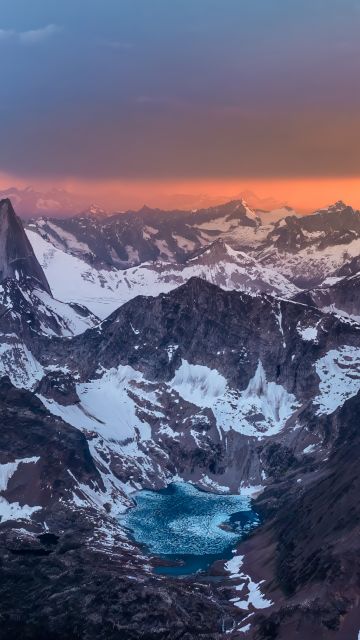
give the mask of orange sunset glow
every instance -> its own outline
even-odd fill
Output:
[[[248,191],[254,192],[259,198],[268,199],[291,206],[300,213],[306,214],[339,199],[344,201],[356,208],[360,208],[360,178],[327,178],[269,179],[251,180],[247,179],[229,180],[219,179],[195,180],[169,180],[165,181],[155,180],[81,180],[70,178],[61,181],[21,179],[15,176],[0,175],[0,190],[10,185],[22,188],[29,184],[42,189],[53,187],[65,189],[90,201],[96,202],[109,209],[119,211],[133,208],[137,209],[145,204],[152,207],[167,208],[187,208],[200,203],[203,207],[237,198],[242,193]]]

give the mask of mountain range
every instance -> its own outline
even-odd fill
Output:
[[[24,218],[37,217],[42,215],[67,217],[73,215],[83,214],[94,215],[109,215],[115,210],[108,205],[108,210],[104,204],[93,204],[87,196],[72,192],[62,188],[50,188],[43,190],[28,186],[23,188],[11,187],[0,189],[0,199],[11,199],[19,215]],[[225,196],[220,195],[216,197],[205,194],[176,194],[172,195],[158,195],[156,199],[157,205],[166,210],[192,210],[208,208],[230,199]],[[233,200],[245,199],[252,208],[263,213],[269,222],[279,219],[286,208],[291,209],[286,202],[279,201],[273,198],[260,198],[250,190],[246,190],[234,195]]]
[[[103,217],[94,212],[68,218],[34,218],[24,228],[9,199],[0,201],[0,500],[1,624],[8,637],[106,639],[292,639],[356,640],[360,629],[359,594],[358,420],[360,397],[360,329],[357,290],[360,244],[360,213],[341,202],[301,219],[287,210],[279,221],[266,221],[242,199],[193,212],[148,209]],[[205,492],[252,495],[262,523],[233,550],[231,560],[218,560],[209,573],[177,578],[154,573],[158,559],[134,540],[120,518],[133,504],[134,491],[162,489],[175,481],[190,482]]]

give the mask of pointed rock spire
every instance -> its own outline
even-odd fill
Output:
[[[0,283],[7,278],[13,278],[19,281],[26,279],[30,279],[40,288],[44,290],[51,295],[51,291],[45,275],[36,257],[32,247],[27,237],[20,218],[16,214],[9,199],[4,199],[0,201]]]

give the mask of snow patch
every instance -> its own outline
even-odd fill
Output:
[[[21,505],[17,502],[10,503],[5,497],[0,497],[0,522],[2,523],[11,520],[29,519],[33,513],[41,509],[41,507],[39,506],[30,507],[29,505]],[[35,464],[40,458],[35,456],[34,457],[18,459],[10,463],[0,464],[0,491],[6,491],[10,479],[16,472],[20,464]]]
[[[309,327],[305,328],[297,327],[297,331],[298,333],[304,341],[311,341],[316,342],[318,334],[318,330],[316,326],[314,327]]]
[[[345,345],[343,347],[329,351],[324,357],[317,361],[316,365],[316,371],[320,379],[319,390],[319,394],[314,400],[314,404],[319,406],[317,413],[318,415],[325,414],[329,415],[345,403],[346,400],[356,395],[360,389],[360,349],[352,346]]]
[[[42,401],[52,413],[61,417],[73,426],[81,430],[89,430],[94,431],[106,439],[112,439],[117,442],[125,441],[139,437],[144,440],[151,440],[151,427],[137,416],[137,405],[133,398],[138,396],[140,404],[142,400],[151,400],[153,404],[157,406],[157,400],[154,394],[147,393],[140,387],[143,380],[142,374],[128,366],[119,365],[118,367],[105,371],[101,377],[85,383],[77,384],[76,388],[81,404],[64,406],[58,404],[52,400],[42,397]]]
[[[312,445],[308,445],[305,449],[304,447],[303,453],[305,454],[308,454],[314,452],[316,449],[316,445],[314,444],[310,444]]]
[[[11,337],[7,336],[7,342],[0,343],[0,375],[8,375],[13,385],[19,388],[31,389],[44,377],[44,369],[24,344]]]
[[[297,405],[295,396],[287,392],[282,386],[272,382],[267,382],[263,364],[259,362],[255,375],[249,382],[247,389],[242,392],[230,388],[226,380],[217,370],[201,365],[193,365],[182,359],[182,364],[169,384],[181,397],[199,407],[211,408],[216,419],[218,428],[225,432],[231,429],[246,435],[266,436],[278,433],[295,410]]]
[[[249,576],[242,572],[240,570],[243,564],[244,556],[235,556],[225,564],[225,569],[230,575],[230,579],[235,580],[241,580],[240,584],[234,586],[235,590],[241,593],[241,597],[232,598],[231,600],[235,606],[243,610],[248,610],[251,604],[254,609],[264,609],[273,605],[272,601],[265,598],[261,591],[260,586],[265,582],[256,583]]]
[[[35,456],[29,458],[17,459],[13,462],[2,464],[0,464],[0,491],[6,491],[9,479],[14,475],[18,468],[20,464],[31,464],[31,463],[35,464],[40,458]]]

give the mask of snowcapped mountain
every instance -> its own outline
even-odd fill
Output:
[[[355,211],[350,207],[341,202],[338,202],[328,208],[316,212],[312,215],[300,218],[291,217],[287,217],[275,224],[274,229],[269,235],[267,242],[272,244],[273,246],[281,251],[294,252],[298,252],[310,246],[316,245],[321,250],[325,249],[331,246],[347,244],[359,237],[360,229],[360,213]]]
[[[360,213],[340,202],[304,218],[289,216],[276,223],[264,226],[244,202],[232,203],[210,210],[188,214],[173,212],[165,216],[162,212],[146,209],[140,213],[125,214],[106,219],[100,217],[54,221],[40,220],[28,226],[28,236],[57,297],[63,301],[79,301],[103,318],[120,305],[139,294],[157,295],[171,290],[196,275],[227,289],[273,293],[287,298],[299,295],[300,290],[327,285],[329,276],[342,276],[342,268],[355,275],[358,271],[358,255],[360,251]],[[128,263],[120,261],[120,248],[125,245],[128,262],[138,264],[125,268]],[[331,309],[334,303],[329,299],[322,307]],[[61,273],[72,273],[71,278],[61,278]]]
[[[208,244],[221,237],[225,238],[233,234],[242,236],[245,242],[257,240],[257,230],[261,223],[255,212],[248,207],[244,201],[235,201],[226,204],[192,212],[178,211],[166,212],[145,207],[137,212],[130,212],[109,216],[105,218],[89,215],[64,219],[51,219],[43,218],[33,221],[29,227],[55,246],[84,259],[98,268],[114,267],[124,269],[150,261],[163,260],[181,263]]]
[[[270,268],[300,287],[306,288],[319,285],[323,280],[360,252],[360,213],[341,202],[308,216],[300,218],[287,209],[282,212],[287,215],[276,222],[262,223],[256,211],[249,208],[245,201],[240,200],[194,212],[173,211],[165,212],[145,207],[141,211],[110,216],[105,219],[99,216],[76,217],[68,219],[38,219],[28,226],[57,248],[80,258],[97,269],[126,269],[153,261],[171,262],[181,265],[217,240],[222,240],[232,248],[256,259],[263,267]]]
[[[0,593],[6,608],[16,592],[20,614],[9,622],[16,638],[18,616],[30,619],[36,634],[43,623],[43,605],[31,595],[40,591],[45,596],[51,630],[65,637],[81,614],[83,636],[116,639],[131,626],[129,638],[147,637],[149,615],[164,616],[159,638],[236,638],[249,623],[250,638],[269,637],[267,630],[301,629],[305,619],[311,634],[330,639],[343,620],[350,620],[359,597],[355,585],[359,569],[358,480],[360,376],[360,325],[356,317],[358,213],[340,204],[302,220],[292,217],[265,227],[243,201],[201,212],[164,214],[148,210],[101,219],[96,214],[67,220],[38,220],[24,231],[9,202],[0,202],[0,422],[0,559],[4,572]],[[134,490],[163,488],[174,480],[189,481],[203,490],[261,495],[256,504],[264,522],[239,548],[235,555],[212,569],[217,578],[209,583],[203,575],[179,580],[152,574],[158,560],[131,539],[119,516],[131,505]],[[331,276],[320,287],[302,290],[292,283]],[[139,593],[143,599],[143,614],[139,617]],[[39,570],[28,571],[35,558]],[[86,307],[103,318],[100,322]],[[347,256],[338,252],[345,245]]]
[[[204,279],[225,289],[259,293],[266,293],[283,296],[288,298],[295,296],[297,288],[273,269],[264,268],[255,258],[241,251],[233,249],[220,238],[189,260],[177,271],[181,270],[182,282],[186,282],[190,278],[196,276]],[[180,278],[175,278],[180,285]],[[174,268],[174,277],[177,272]]]
[[[209,481],[236,491],[242,485],[261,486],[262,471],[268,474],[269,470],[254,449],[255,442],[281,437],[299,456],[307,446],[315,442],[323,454],[328,445],[321,429],[309,436],[306,426],[309,415],[325,415],[340,406],[360,389],[360,380],[352,377],[360,362],[360,329],[358,325],[303,305],[263,296],[249,296],[243,293],[226,292],[200,279],[193,278],[184,285],[167,294],[131,300],[98,326],[77,337],[61,341],[46,337],[28,337],[26,344],[31,362],[28,367],[22,362],[22,385],[37,392],[48,410],[91,437],[91,453],[97,461],[106,450],[108,474],[114,473],[128,491],[138,486],[158,486],[178,475],[205,485]],[[201,451],[202,463],[194,467],[193,461]],[[239,459],[233,457],[236,450],[243,451]],[[8,370],[4,371],[16,382],[13,372]],[[299,376],[298,371],[306,371],[306,377]],[[332,391],[330,406],[327,392]]]
[[[81,259],[56,247],[29,228],[26,233],[34,248],[36,255],[46,274],[56,298],[65,302],[78,301],[87,306],[99,317],[104,318],[121,305],[138,295],[157,295],[171,290],[195,276],[205,279],[224,288],[256,293],[261,292],[276,294],[286,297],[292,297],[299,292],[298,288],[272,268],[264,267],[249,255],[233,249],[222,240],[216,240],[193,257],[180,264],[164,261],[146,262],[138,266],[122,270],[114,269],[97,269]]]
[[[319,285],[322,281],[339,269],[360,252],[360,212],[340,202],[328,208],[302,218],[288,217],[276,223],[270,231],[262,246],[252,252],[263,265],[274,267],[283,275],[300,287],[306,288]]]
[[[295,210],[290,207],[286,206],[282,206],[270,210],[256,209],[258,215],[261,219],[263,224],[269,224],[274,223],[285,218],[289,216],[299,217],[299,214]]]
[[[111,215],[109,211],[103,208],[99,205],[95,203],[91,203],[88,207],[79,214],[80,217],[93,216],[103,218],[107,216]]]

